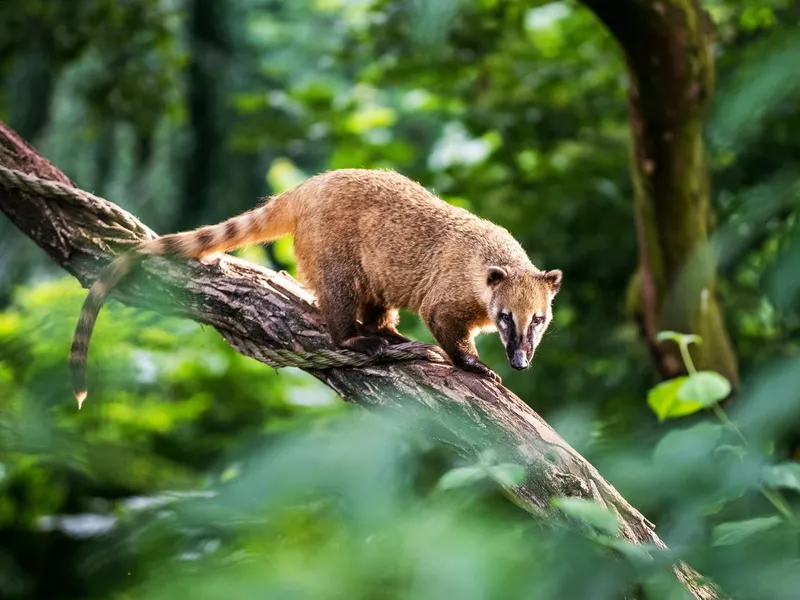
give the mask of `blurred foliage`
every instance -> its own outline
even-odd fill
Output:
[[[637,258],[629,177],[625,65],[608,33],[577,2],[462,0],[74,0],[4,0],[0,5],[0,116],[85,189],[107,196],[162,232],[218,221],[325,168],[391,166],[446,198],[510,229],[538,265],[566,272],[553,323],[530,372],[511,372],[496,337],[478,339],[482,357],[652,521],[674,555],[630,547],[607,536],[535,522],[502,494],[494,481],[517,477],[519,468],[483,457],[461,462],[423,436],[415,422],[393,423],[348,407],[308,375],[271,369],[235,354],[216,334],[197,325],[110,303],[101,315],[88,366],[94,395],[79,413],[69,399],[66,356],[83,293],[5,220],[0,220],[0,592],[2,598],[273,597],[354,598],[620,598],[621,590],[640,583],[649,598],[681,598],[666,565],[677,554],[738,598],[794,599],[800,586],[798,419],[799,270],[798,200],[800,8],[794,0],[705,0],[716,25],[717,91],[707,127],[715,216],[712,245],[722,277],[719,291],[742,368],[743,389],[728,407],[719,405],[725,383],[708,373],[658,385],[625,303]],[[554,499],[562,511],[608,532],[615,527],[601,508]],[[291,239],[241,254],[292,271]],[[401,329],[419,339],[431,339],[415,317],[406,314]]]

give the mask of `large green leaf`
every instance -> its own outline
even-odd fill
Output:
[[[610,538],[603,536],[597,540],[604,545],[615,550],[621,554],[632,564],[636,566],[645,568],[652,567],[654,560],[654,554],[662,550],[653,544],[641,544],[632,542],[624,539]]]
[[[724,426],[713,423],[700,423],[689,428],[670,431],[657,444],[653,453],[653,459],[658,465],[674,469],[677,465],[689,463],[710,455],[715,449],[724,431]]]
[[[679,399],[687,402],[698,403],[703,407],[708,407],[714,405],[728,396],[731,391],[731,384],[724,376],[712,371],[700,371],[687,377],[680,388],[678,394]]]
[[[473,484],[487,477],[487,472],[482,466],[471,466],[469,467],[462,467],[453,469],[444,474],[440,479],[437,485],[440,489],[445,490],[463,487]]]
[[[688,377],[678,377],[657,385],[649,391],[647,400],[648,404],[660,420],[663,421],[668,418],[672,418],[689,415],[700,411],[703,407],[702,403],[683,400],[679,397],[679,393]]]
[[[792,462],[787,462],[776,465],[769,466],[764,468],[762,475],[764,483],[771,487],[778,488],[791,489],[800,492],[800,464]]]
[[[740,521],[730,522],[721,524],[714,528],[713,535],[713,546],[719,546],[734,545],[739,543],[756,534],[769,530],[783,522],[781,518],[776,516],[771,517],[757,518]]]
[[[567,515],[580,520],[599,530],[614,535],[619,528],[619,523],[614,513],[607,509],[592,501],[580,498],[568,497],[555,498],[551,501],[552,505],[559,509]]]
[[[512,463],[503,463],[489,467],[489,473],[503,485],[512,486],[519,485],[524,480],[525,474],[525,468],[520,465]]]

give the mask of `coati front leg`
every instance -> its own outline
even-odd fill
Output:
[[[422,314],[423,320],[439,344],[456,366],[464,370],[484,375],[500,383],[501,379],[496,373],[480,361],[473,339],[473,335],[468,324],[464,320],[463,315],[454,315],[440,309],[432,312]]]
[[[377,354],[380,350],[388,345],[388,341],[384,337],[363,335],[357,320],[357,316],[360,303],[359,295],[353,283],[334,269],[324,271],[321,288],[318,293],[319,306],[327,322],[330,334],[336,346],[371,355]]]
[[[372,302],[367,302],[362,306],[361,313],[361,318],[363,325],[364,332],[368,335],[376,335],[384,338],[390,343],[396,344],[410,342],[411,340],[401,335],[396,328],[399,321],[399,312],[395,309],[390,309],[385,306]]]

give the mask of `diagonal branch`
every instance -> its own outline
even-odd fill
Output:
[[[406,417],[410,414],[422,416],[424,424],[469,459],[490,448],[500,459],[524,465],[527,472],[523,483],[508,490],[523,508],[540,517],[561,518],[550,506],[551,498],[563,495],[594,500],[616,513],[621,524],[620,537],[633,542],[665,547],[648,521],[526,404],[499,384],[444,364],[425,361],[412,361],[356,368],[332,368],[325,370],[305,369],[335,390],[346,401]],[[114,296],[129,304],[151,308],[214,326],[237,351],[266,363],[274,350],[309,352],[336,351],[308,292],[289,277],[231,257],[214,266],[152,258],[143,262],[142,273],[121,284]],[[127,212],[108,202],[75,190],[75,196],[46,195],[23,183],[6,182],[0,185],[0,208],[22,232],[30,237],[58,264],[87,286],[113,255],[154,234]],[[67,177],[6,126],[0,122],[0,166],[75,187]],[[700,582],[699,575],[683,563],[675,566],[675,574],[695,598],[720,598],[717,588]]]

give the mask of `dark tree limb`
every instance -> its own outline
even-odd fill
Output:
[[[546,519],[564,518],[549,505],[552,497],[568,496],[592,499],[616,513],[621,524],[620,536],[626,540],[666,548],[648,521],[526,404],[499,384],[444,364],[419,361],[360,368],[337,368],[311,373],[335,390],[345,401],[402,415],[421,414],[438,437],[452,445],[462,456],[471,458],[490,448],[501,458],[526,466],[525,482],[507,490],[527,511]],[[148,307],[213,326],[241,353],[258,359],[265,349],[314,350],[335,349],[310,295],[287,275],[276,273],[231,257],[214,266],[152,258],[143,263],[143,274],[120,285],[115,297],[129,304]],[[57,263],[87,286],[96,276],[100,268],[116,253],[153,234],[130,215],[105,200],[95,211],[54,197],[46,198],[0,185],[0,209]],[[70,185],[70,180],[7,127],[0,122],[0,165]],[[717,588],[700,580],[699,575],[683,563],[674,566],[675,574],[696,599],[720,598]]]
[[[626,60],[630,79],[629,94],[629,111],[631,126],[631,170],[635,191],[636,227],[639,250],[639,313],[643,332],[656,364],[663,376],[671,377],[685,371],[674,344],[657,342],[656,333],[665,329],[701,335],[705,343],[691,348],[697,368],[717,370],[738,385],[737,360],[725,327],[715,288],[715,265],[707,250],[710,215],[710,196],[703,128],[706,111],[714,92],[713,23],[698,0],[582,0],[617,39]]]

